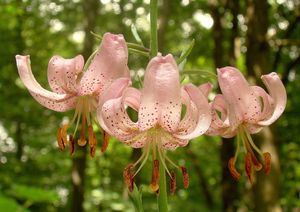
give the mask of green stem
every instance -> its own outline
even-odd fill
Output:
[[[158,200],[158,204],[159,212],[168,212],[168,201],[167,197],[166,180],[166,173],[163,164],[162,160],[164,160],[164,159],[159,157],[159,163],[160,161],[159,170],[159,189]]]
[[[150,39],[150,48],[151,52],[150,53],[150,57],[152,58],[156,56],[158,52],[158,47],[157,22],[157,1],[159,0],[151,0],[150,3],[150,26],[151,30]]]

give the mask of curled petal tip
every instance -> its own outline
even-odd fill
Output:
[[[271,79],[275,77],[279,77],[277,73],[275,72],[271,72],[271,73],[264,75],[261,76],[261,80],[262,79],[268,78]]]
[[[267,126],[271,124],[277,120],[282,114],[283,113],[286,106],[287,100],[287,94],[284,85],[277,74],[278,73],[273,72],[272,73],[265,75],[261,76],[262,80],[267,88],[273,101],[274,101],[274,108],[272,114],[268,119],[261,121],[257,123],[262,126]]]

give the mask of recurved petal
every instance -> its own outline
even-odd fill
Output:
[[[185,107],[185,114],[181,114],[182,118],[177,129],[177,131],[176,133],[180,135],[184,135],[189,133],[196,127],[197,123],[198,112],[197,107],[193,101],[191,101],[191,99],[189,95],[183,86],[181,89],[181,93],[182,105],[186,106]]]
[[[52,110],[59,111],[66,111],[75,107],[76,99],[74,95],[68,94],[60,94],[53,92],[51,92],[41,87],[41,85],[37,82],[32,73],[32,71],[30,65],[30,60],[29,56],[26,56],[16,55],[17,68],[18,68],[19,75],[24,84],[34,98],[42,105]]]
[[[260,115],[259,120],[263,120],[267,117],[268,117],[272,114],[273,110],[273,101],[269,94],[267,94],[265,90],[258,86],[251,86],[251,88],[255,94],[256,96],[261,98],[260,107]]]
[[[211,110],[206,97],[201,93],[197,87],[191,84],[183,86],[186,92],[187,92],[191,100],[195,105],[197,108],[197,123],[193,130],[186,134],[174,134],[174,137],[176,137],[180,139],[192,139],[205,133],[209,127],[211,123]]]
[[[129,117],[125,109],[128,105],[134,109],[138,110],[139,106],[139,100],[140,96],[139,91],[133,88],[126,88],[122,95],[118,98],[110,99],[105,102],[102,107],[98,107],[97,112],[97,117],[102,128],[106,131],[111,135],[114,136],[124,142],[128,142],[140,133],[137,126],[137,123],[134,123]]]
[[[225,67],[218,70],[218,81],[223,95],[228,105],[229,111],[229,118],[230,124],[233,129],[235,128],[244,121],[253,123],[257,121],[259,117],[260,110],[260,106],[258,98],[256,97],[254,93],[250,88],[249,84],[239,70],[232,67]]]
[[[97,118],[101,126],[104,130],[110,134],[111,134],[109,129],[107,127],[103,119],[102,110],[103,104],[107,101],[111,99],[113,99],[120,98],[127,87],[127,90],[129,85],[130,85],[131,81],[127,78],[119,78],[112,83],[108,89],[107,88],[103,94],[104,95],[99,95],[99,98],[97,108]],[[130,99],[130,94],[129,97]]]
[[[70,59],[64,59],[63,57],[59,56],[53,56],[50,60],[48,66],[48,81],[51,88],[51,89],[57,93],[61,93],[61,94],[65,93],[76,92],[76,80],[78,75],[82,70],[84,65],[84,61],[83,56],[79,55],[75,57]]]
[[[126,78],[119,78],[112,82],[112,84],[101,94],[103,95],[99,95],[98,108],[101,108],[102,106],[107,100],[117,98],[121,96],[123,92],[127,87],[131,85],[131,83],[130,79]]]
[[[118,78],[125,77],[130,77],[129,70],[127,66],[128,58],[128,51],[126,43],[123,35],[116,35],[109,33],[105,33],[102,40],[101,44],[96,54],[87,70],[84,74],[80,82],[79,90],[81,95],[96,93],[100,93],[101,94],[112,81]]]
[[[178,124],[180,120],[181,103],[180,94],[180,85],[178,67],[177,69],[176,63],[172,55],[170,54],[164,57],[162,56],[157,56],[150,61],[147,67],[145,74],[144,83],[144,87],[142,91],[141,102],[139,113],[139,129],[144,130],[151,128],[157,123],[166,130],[171,132],[177,129]]]
[[[271,73],[267,75],[264,75],[261,77],[268,90],[271,97],[273,99],[274,107],[272,115],[268,118],[257,123],[262,126],[267,126],[271,124],[278,119],[283,112],[286,106],[287,98],[287,96],[285,88],[283,84],[278,75],[274,72]]]
[[[131,139],[137,135],[138,131],[137,124],[131,121],[126,112],[123,104],[122,103],[122,97],[117,98],[108,100],[104,103],[102,109],[101,114],[102,118],[100,123],[104,130],[108,131],[109,134],[117,138],[122,141],[125,141]]]
[[[198,87],[205,97],[208,97],[209,92],[212,90],[213,86],[212,84],[208,82],[208,83],[201,84],[199,87],[198,85]]]
[[[205,134],[207,135],[214,136],[221,136],[223,137],[234,136],[234,132],[232,132],[230,127],[228,113],[228,109],[227,104],[223,96],[224,95],[219,94],[217,95],[216,95],[212,103],[210,103],[211,108],[212,112],[212,120],[211,124],[209,128],[206,132]]]
[[[47,108],[58,112],[63,112],[76,108],[77,98],[76,96],[72,96],[69,98],[67,98],[62,101],[51,100],[51,99],[43,97],[43,96],[30,92],[34,99],[42,105]]]

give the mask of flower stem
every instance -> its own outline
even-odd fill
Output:
[[[160,174],[159,181],[159,187],[158,202],[158,206],[159,212],[168,212],[168,201],[167,197],[166,180],[166,173],[163,165],[163,161],[161,160],[165,160],[163,158],[159,158],[160,165],[159,166],[159,176]]]
[[[158,0],[150,0],[150,51],[150,58],[157,56],[158,50],[158,45],[157,24],[157,20]],[[166,191],[166,175],[163,163],[164,163],[164,159],[159,157],[159,185],[158,204],[159,212],[168,212],[167,189]]]
[[[156,56],[158,52],[158,46],[157,29],[157,4],[158,0],[151,0],[150,3],[150,27],[151,31],[150,38],[150,48],[151,52],[150,53],[150,57],[152,58]]]

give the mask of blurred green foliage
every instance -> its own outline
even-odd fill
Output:
[[[63,211],[70,210],[72,191],[71,177],[72,161],[68,151],[60,152],[56,144],[56,131],[63,119],[72,118],[72,112],[64,113],[56,113],[44,108],[34,101],[18,77],[14,58],[16,54],[30,54],[33,73],[43,87],[50,88],[47,84],[46,69],[49,58],[53,55],[58,54],[68,58],[80,53],[82,49],[83,27],[85,20],[83,15],[82,0],[67,1],[63,0],[21,0],[1,0],[0,5],[0,177],[0,211]],[[168,153],[172,159],[187,166],[190,176],[190,188],[184,191],[179,172],[177,191],[175,195],[169,197],[170,211],[221,211],[221,168],[219,152],[221,139],[204,136],[192,141],[189,146]],[[162,4],[159,15],[168,19],[164,30],[163,53],[171,52],[179,58],[182,51],[187,48],[192,39],[195,39],[195,45],[185,65],[184,70],[202,70],[214,73],[213,56],[212,21],[208,2],[203,0],[193,1],[169,1],[169,13],[165,15]],[[86,211],[134,211],[123,182],[122,171],[125,166],[133,160],[133,150],[113,139],[104,155],[98,149],[95,158],[87,158],[84,207]],[[288,103],[286,111],[276,125],[277,138],[280,148],[281,178],[281,205],[285,211],[300,210],[300,142],[299,138],[300,120],[300,90],[299,61],[289,74],[287,83]],[[124,34],[127,41],[136,42],[131,32],[131,23],[135,25],[145,45],[149,45],[148,1],[101,0],[97,20],[96,33],[101,34],[107,31]],[[299,3],[295,1],[278,1],[270,0],[271,9],[269,30],[271,50],[274,56],[281,47],[281,59],[274,70],[282,74],[288,65],[299,57],[299,47],[300,28],[299,20],[292,33],[286,37],[286,28],[299,17]],[[151,162],[142,170],[138,185],[143,185],[143,202],[145,211],[157,211],[156,196],[147,188],[151,178]],[[239,14],[240,38],[240,47],[241,53],[237,59],[237,66],[245,71],[245,37],[246,27],[244,14],[246,9],[245,1],[241,1],[241,10]],[[130,52],[129,65],[135,80],[134,84],[138,86],[138,79],[143,77],[143,69],[147,64],[147,58]],[[192,82],[196,84],[209,80],[217,85],[214,79],[192,74],[185,77],[183,83]],[[213,199],[213,209],[208,207],[202,185],[203,178]],[[226,32],[230,32],[232,17],[225,12],[224,24]],[[243,178],[238,184],[240,193],[244,195],[246,182]],[[289,39],[294,43],[280,46],[276,43],[280,39]],[[236,201],[239,208],[245,208],[244,197]],[[96,135],[101,138],[99,131]]]

